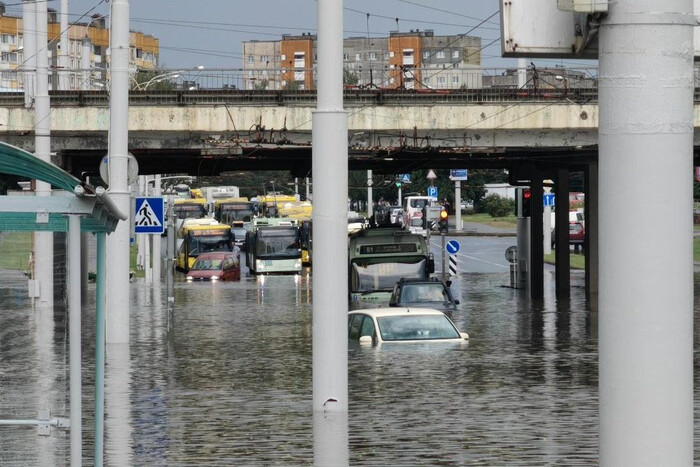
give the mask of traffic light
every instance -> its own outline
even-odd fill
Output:
[[[442,233],[447,233],[448,229],[448,213],[446,209],[442,209],[440,213],[439,222],[439,231]]]
[[[397,188],[401,188],[402,186],[402,182],[400,180],[396,180],[395,185]]]
[[[532,193],[529,188],[524,188],[520,190],[521,217],[531,217],[531,203]]]

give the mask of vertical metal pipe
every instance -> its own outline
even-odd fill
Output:
[[[161,238],[160,234],[153,235],[153,280],[157,287],[161,285],[162,275],[161,271],[162,267]],[[155,175],[154,195],[157,197],[162,197],[161,175]]]
[[[348,408],[347,343],[347,317],[348,305],[347,294],[348,267],[347,252],[347,207],[348,184],[347,115],[343,108],[343,5],[342,0],[318,0],[318,91],[317,108],[312,115],[312,170],[314,174],[314,197],[313,229],[314,249],[313,324],[313,410],[318,411],[346,412]]]
[[[600,465],[693,465],[693,268],[692,183],[694,120],[693,95],[693,27],[696,23],[692,0],[618,0],[609,4],[609,14],[601,22],[599,46],[599,153],[600,233],[599,359]]]
[[[463,230],[462,214],[461,205],[462,198],[461,200],[461,181],[456,179],[455,184],[455,228],[458,232]]]
[[[550,206],[544,206],[543,211],[543,251],[545,255],[551,254],[552,251],[551,234],[552,229],[551,224],[551,214],[552,214]]]
[[[555,191],[556,206],[555,211],[555,280],[556,296],[560,298],[570,297],[570,258],[569,235],[569,171],[566,169],[558,169],[556,178]]]
[[[142,235],[144,238],[143,244],[144,250],[144,258],[145,276],[146,282],[152,284],[153,282],[153,271],[151,263],[151,241],[154,235],[150,234]],[[149,186],[150,176],[144,176],[145,184],[144,188],[145,188],[144,194],[145,198],[150,196]]]
[[[174,304],[174,267],[175,245],[175,235],[174,202],[174,196],[170,193],[168,196],[167,233],[167,296],[167,302],[169,307]]]
[[[48,83],[47,24],[47,7],[46,2],[35,2],[35,28],[37,49],[36,54],[36,84],[35,107],[35,155],[43,161],[50,162],[51,143],[50,136],[50,120],[51,116]],[[40,286],[40,296],[36,306],[52,310],[54,289],[53,279],[54,257],[53,232],[34,232],[35,261],[34,265],[36,278]],[[47,182],[36,181],[36,197],[51,196],[51,185]]]
[[[90,234],[85,232],[81,233],[81,262],[80,267],[81,289],[81,299],[83,304],[87,304],[88,300],[89,267],[89,238]]]
[[[584,249],[586,265],[586,291],[588,297],[597,297],[599,289],[598,275],[599,267],[598,257],[599,252],[598,221],[598,177],[598,162],[590,164],[587,171],[587,180],[585,198],[584,220],[585,226],[586,244]]]
[[[92,49],[92,44],[88,36],[86,30],[86,36],[82,39],[81,62],[82,75],[81,80],[81,85],[80,89],[84,90],[88,90],[91,86],[90,79],[91,57]]]
[[[23,43],[24,49],[23,53],[25,74],[24,90],[25,96],[25,107],[30,108],[34,103],[36,88],[36,0],[23,0]]]
[[[131,217],[130,198],[127,175],[128,163],[128,106],[129,84],[129,0],[112,0],[111,5],[111,16],[110,51],[111,55],[110,70],[111,85],[110,94],[109,167],[109,190],[111,197],[118,208]],[[129,319],[130,311],[129,296],[129,265],[130,219],[123,222],[119,222],[114,232],[110,234],[107,243],[109,252],[108,273],[107,282],[109,286],[107,297],[107,343],[129,343]]]
[[[370,218],[373,216],[373,177],[372,170],[367,170],[367,217]]]
[[[306,198],[307,200],[311,200],[310,185],[309,177],[306,177],[305,180],[305,192]]]
[[[96,294],[95,343],[95,407],[94,438],[94,460],[95,466],[102,466],[104,459],[104,408],[105,354],[105,341],[106,279],[106,233],[97,233],[97,265]]]
[[[59,78],[59,90],[70,90],[70,47],[68,29],[68,0],[61,0],[60,23],[60,50],[58,56]]]
[[[400,187],[398,187],[398,196],[397,203],[398,205],[402,205],[402,188]]]
[[[68,295],[69,317],[69,371],[70,393],[70,456],[71,466],[82,466],[82,425],[81,344],[81,281],[80,272],[81,268],[80,239],[81,224],[80,217],[76,215],[69,215],[68,220]]]

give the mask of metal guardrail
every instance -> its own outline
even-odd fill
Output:
[[[425,105],[478,103],[553,102],[583,104],[597,101],[598,95],[597,89],[590,88],[558,90],[473,89],[445,90],[376,90],[351,88],[344,91],[344,101],[346,106],[391,105]],[[266,106],[316,106],[316,90],[298,91],[214,90],[200,89],[196,90],[130,91],[129,102],[131,106],[176,106],[199,105]],[[104,91],[50,91],[51,106],[109,106],[109,94]],[[0,92],[0,107],[10,107],[25,106],[24,92]]]

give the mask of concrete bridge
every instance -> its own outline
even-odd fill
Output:
[[[380,173],[401,173],[420,168],[446,168],[513,167],[523,164],[570,168],[586,164],[596,157],[598,114],[596,89],[571,89],[564,91],[547,91],[488,89],[443,91],[369,90],[349,89],[344,92],[349,121],[348,143],[351,169],[372,169]],[[316,104],[314,91],[276,91],[202,90],[174,91],[132,91],[130,98],[130,150],[137,157],[141,174],[168,172],[205,176],[227,171],[281,169],[291,170],[295,176],[307,176],[311,167],[311,115]],[[52,146],[57,164],[74,174],[96,173],[101,157],[106,153],[109,118],[109,96],[103,91],[64,91],[51,93]],[[0,94],[0,139],[32,152],[34,142],[34,111],[25,107],[22,93]]]

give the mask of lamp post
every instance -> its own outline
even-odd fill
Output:
[[[140,84],[132,75],[131,78],[134,83],[134,89],[146,91],[150,85],[164,81],[171,78],[176,79],[180,77],[180,73],[183,73],[182,69],[177,71],[173,71],[154,76],[154,77],[147,81]]]

